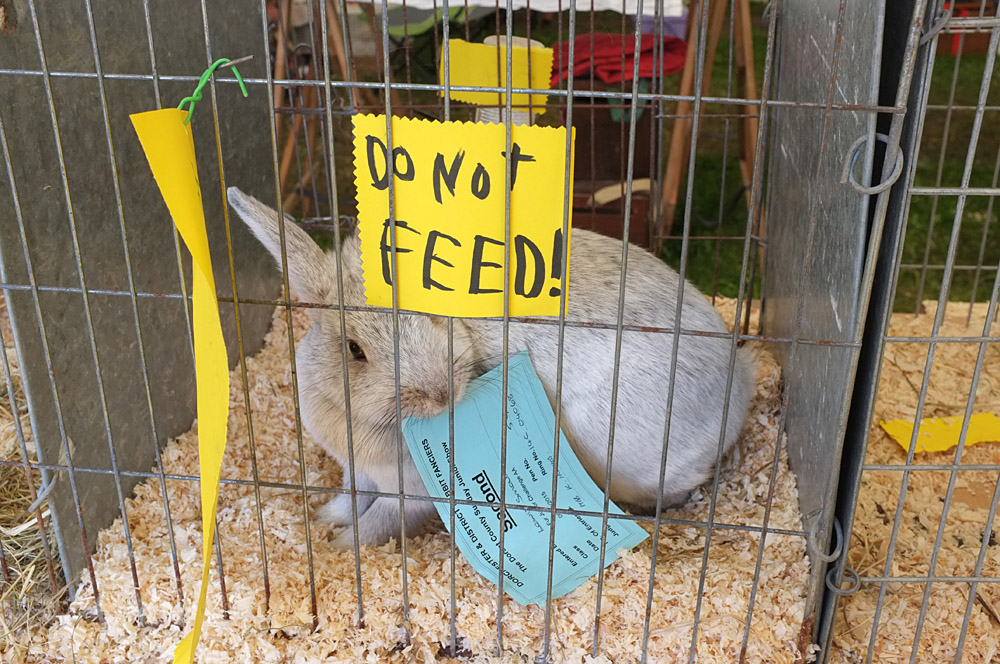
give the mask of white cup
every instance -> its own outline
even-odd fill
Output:
[[[476,109],[475,121],[479,122],[499,124],[506,122],[506,105],[502,106],[482,106]],[[511,123],[517,125],[530,125],[538,114],[544,112],[544,108],[531,108],[530,112],[526,107],[511,107]],[[538,48],[544,48],[544,45],[536,40],[529,40],[523,37],[511,37],[511,47]],[[484,39],[483,44],[490,46],[506,46],[506,35],[490,35]],[[500,66],[505,67],[507,62],[502,62]]]

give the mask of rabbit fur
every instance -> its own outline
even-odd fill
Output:
[[[561,427],[576,456],[599,487],[605,485],[621,266],[621,241],[580,229],[572,229],[567,320],[610,324],[610,329],[566,325],[564,333]],[[383,543],[401,533],[392,311],[344,311],[344,325],[351,349],[347,354],[351,427],[357,489],[397,494],[394,496],[357,495],[358,539],[362,545]],[[643,511],[655,509],[658,493],[673,340],[673,334],[624,330],[622,340],[610,494],[611,501]],[[662,506],[678,505],[712,474],[718,452],[732,338],[680,335]],[[313,324],[296,349],[301,414],[307,431],[344,467],[344,487],[349,489],[347,401],[344,388],[341,312],[335,309],[310,309]],[[398,317],[400,407],[402,416],[431,417],[447,411],[449,361],[446,318],[403,314]],[[661,260],[635,246],[629,253],[624,302],[624,325],[673,328],[679,276]],[[336,256],[320,248],[287,214],[284,229],[289,286],[301,301],[338,305]],[[502,321],[455,318],[453,327],[454,399],[460,401],[468,381],[502,364]],[[511,321],[509,329],[509,355],[526,350],[550,400],[554,403],[557,367],[558,325]],[[748,347],[737,350],[722,451],[726,452],[736,441],[753,397],[755,369]],[[228,202],[280,265],[282,256],[277,212],[234,187],[228,188]],[[721,316],[696,288],[685,281],[681,329],[728,334]],[[365,305],[359,240],[356,232],[341,241],[343,300],[347,306]],[[343,492],[318,509],[317,518],[334,526],[347,526],[331,541],[338,547],[354,546],[352,496]],[[435,511],[432,502],[407,500],[404,535],[412,536]],[[428,495],[404,444],[402,489],[408,494]]]

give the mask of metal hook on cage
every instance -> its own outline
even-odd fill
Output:
[[[833,551],[829,554],[825,554],[816,541],[818,526],[818,522],[816,528],[810,530],[807,537],[807,545],[810,550],[810,557],[824,563],[829,563],[839,559],[843,551],[843,531],[838,519],[835,516],[833,522],[836,543]]]
[[[345,233],[353,233],[357,230],[359,223],[358,217],[343,214],[338,216],[338,225]]]
[[[876,139],[884,143],[887,147],[887,158],[891,152],[895,158],[895,164],[892,172],[885,181],[870,187],[859,184],[854,178],[854,168],[861,154],[860,147],[869,140],[867,136],[862,136],[857,139],[848,150],[849,158],[845,164],[841,177],[841,183],[850,183],[853,188],[860,193],[870,195],[878,194],[887,190],[894,184],[901,174],[903,169],[903,155],[897,144],[890,146],[889,137],[881,133],[875,133]]]
[[[26,512],[29,514],[35,512],[48,498],[55,486],[58,480],[57,476],[53,475],[49,481],[40,489],[31,505],[27,508]]]
[[[766,4],[761,13],[761,18],[763,22],[768,22],[770,18],[770,14],[774,9],[775,0],[769,0]]]
[[[313,49],[310,43],[302,42],[295,45],[291,50],[292,59],[295,66],[295,78],[300,79],[306,79],[311,71],[313,55]],[[308,62],[305,57],[299,58],[303,54],[308,57]]]
[[[554,664],[554,660],[551,653],[547,655],[543,653],[536,656],[533,661],[533,664]]]
[[[918,45],[922,46],[929,42],[940,32],[944,29],[952,17],[952,9],[949,7],[941,12],[936,18],[934,22],[922,36]]]
[[[835,581],[836,567],[829,570],[825,576],[825,583],[828,589],[833,593],[839,596],[848,596],[854,594],[860,588],[861,582],[860,577],[854,569],[846,566],[843,571],[843,576],[850,579],[851,585],[845,589],[841,588]]]

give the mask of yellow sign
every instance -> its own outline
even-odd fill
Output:
[[[506,45],[473,44],[460,39],[448,39],[449,57],[450,86],[489,87],[505,88],[507,84],[507,60]],[[533,46],[529,49],[523,46],[513,46],[511,57],[511,88],[550,89],[554,54],[551,48]],[[453,100],[488,106],[506,105],[505,93],[478,91],[460,91],[452,89],[449,94]],[[529,103],[529,93],[512,93],[511,105],[517,107],[527,107]],[[547,94],[530,94],[530,105],[541,109],[547,102]],[[439,69],[439,84],[444,85],[443,49]],[[445,96],[442,89],[439,96]]]
[[[393,274],[398,273],[398,306],[403,309],[457,317],[503,316],[505,239],[506,128],[498,124],[432,121],[393,117],[392,122],[392,149],[395,233],[397,272],[392,268],[385,115],[354,115],[354,153],[362,259],[367,302],[374,306],[391,307]],[[562,234],[565,199],[572,196],[573,158],[571,142],[569,187],[566,191],[566,128],[512,125],[509,269],[510,316],[558,316],[562,273]]]
[[[203,569],[200,593],[192,631],[177,645],[173,662],[192,662],[203,619],[214,535],[221,466],[226,443],[230,384],[226,349],[222,333],[206,230],[191,127],[183,124],[188,112],[177,109],[163,109],[130,116],[155,179],[175,224],[193,259],[193,325],[197,397],[197,410],[203,545]]]
[[[916,452],[938,452],[947,450],[958,445],[964,417],[929,418],[921,420],[920,428],[916,442]],[[971,415],[965,439],[966,447],[982,442],[1000,442],[1000,417],[989,412]],[[880,426],[905,450],[909,449],[913,431],[913,424],[910,420],[899,419],[880,422]]]

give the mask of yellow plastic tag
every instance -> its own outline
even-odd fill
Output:
[[[445,122],[394,117],[392,121],[396,256],[398,275],[398,302],[399,308],[447,316],[486,317],[503,315],[505,239],[506,126],[485,123]],[[561,288],[563,215],[567,196],[572,200],[573,158],[571,142],[569,187],[566,191],[566,128],[512,125],[509,270],[510,314],[518,316],[558,316]],[[355,166],[363,272],[367,300],[372,306],[392,307],[392,265],[387,166],[386,116],[357,115],[353,117]]]
[[[188,112],[176,109],[163,109],[130,116],[158,186],[178,230],[191,254],[193,262],[193,324],[197,395],[197,408],[203,543],[203,571],[200,593],[193,628],[177,647],[174,653],[174,663],[191,663],[201,631],[208,583],[222,460],[226,444],[229,395],[229,377],[227,353],[221,327],[191,129],[183,123]]]
[[[922,419],[916,442],[916,452],[938,452],[947,450],[958,445],[964,417],[954,417]],[[964,443],[966,447],[983,442],[1000,442],[1000,417],[990,412],[971,415]],[[908,450],[913,430],[913,421],[902,419],[887,421],[881,421],[880,425],[892,439],[896,441],[904,450]]]
[[[506,87],[507,58],[505,45],[473,44],[460,39],[448,39],[450,86],[489,87]],[[530,50],[522,46],[514,46],[511,55],[511,88],[550,89],[554,54],[551,48],[532,46]],[[481,91],[461,91],[450,89],[450,96],[453,100],[481,105],[494,106],[506,104],[505,93]],[[529,93],[512,93],[511,105],[515,107],[525,107],[529,105]],[[530,106],[541,109],[547,102],[547,94],[530,94]],[[439,83],[444,86],[443,48],[439,70]],[[443,97],[444,89],[438,93]]]

